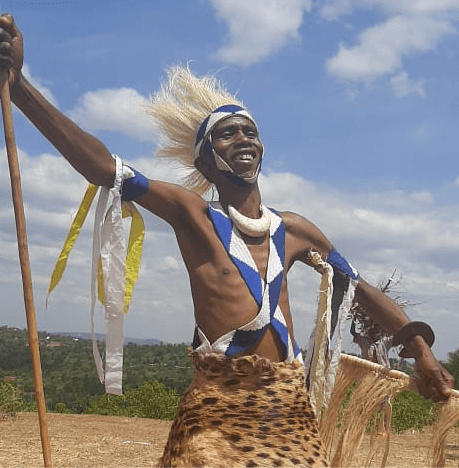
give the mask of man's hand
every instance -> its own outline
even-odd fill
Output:
[[[20,31],[15,24],[12,15],[8,14],[0,15],[0,69],[8,69],[8,78],[11,89],[21,78],[21,71],[23,63],[23,39]]]
[[[416,383],[417,389],[421,395],[435,402],[446,401],[450,390],[455,388],[455,382],[452,376],[434,357],[430,350],[428,350],[421,353],[416,359],[415,367],[417,375]]]

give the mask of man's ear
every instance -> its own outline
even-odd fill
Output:
[[[212,175],[212,165],[208,157],[202,156],[202,155],[195,159],[194,164],[196,168],[210,183],[214,183]]]

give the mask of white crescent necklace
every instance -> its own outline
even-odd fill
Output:
[[[260,237],[264,235],[269,231],[271,222],[271,217],[268,207],[267,209],[263,204],[260,205],[261,217],[257,219],[247,217],[235,209],[232,205],[228,205],[228,213],[236,228],[244,234],[251,237]]]

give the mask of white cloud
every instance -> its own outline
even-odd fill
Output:
[[[431,193],[427,191],[420,191],[418,192],[414,192],[410,194],[410,199],[415,202],[418,202],[424,204],[430,204],[434,201],[433,197]]]
[[[459,186],[459,178],[458,176],[455,180],[455,185],[458,186]]]
[[[416,94],[421,97],[425,97],[425,85],[424,80],[413,81],[409,77],[407,71],[403,71],[398,74],[390,78],[390,83],[392,88],[394,92],[397,97],[405,97],[411,94]]]
[[[129,136],[146,141],[157,141],[157,136],[153,121],[142,108],[147,105],[149,100],[133,89],[127,88],[121,88],[119,89],[104,89],[92,92],[88,92],[82,96],[77,107],[68,113],[70,117],[77,123],[89,130],[98,130],[119,131]]]
[[[400,189],[396,189],[390,191],[381,193],[375,192],[365,194],[368,200],[368,204],[378,209],[383,209],[387,206],[391,206],[393,210],[399,211],[408,210],[413,211],[419,209],[429,209],[432,204],[435,200],[431,192],[427,191],[416,191],[410,193]]]
[[[425,263],[447,270],[458,268],[453,266],[454,259],[459,256],[459,239],[455,233],[459,226],[459,208],[452,206],[441,210],[433,204],[433,198],[429,192],[420,192],[342,193],[327,187],[323,187],[288,173],[274,173],[262,178],[263,199],[270,206],[275,206],[281,210],[289,210],[303,214],[320,227],[335,245],[353,258],[359,268],[372,270],[377,263],[382,274],[403,263],[409,266],[410,271],[418,269],[418,274],[424,270]],[[451,260],[445,259],[445,252],[451,252]],[[382,260],[380,252],[385,252]]]
[[[378,77],[396,72],[400,69],[404,57],[414,53],[431,51],[445,35],[452,34],[455,30],[450,20],[423,16],[409,16],[397,15],[380,24],[368,28],[359,35],[358,44],[350,47],[340,44],[338,53],[326,62],[326,66],[329,73],[339,78],[352,81],[372,81]]]
[[[298,41],[300,37],[298,31],[302,22],[303,11],[310,12],[312,5],[311,0],[228,0],[208,0],[214,6],[218,18],[226,22],[229,28],[229,35],[227,39],[227,44],[216,53],[216,57],[224,62],[246,66],[259,62],[280,49],[289,41]]]
[[[390,15],[404,14],[417,15],[422,14],[427,15],[431,14],[444,13],[449,14],[459,10],[459,0],[327,0],[320,8],[320,12],[322,17],[328,20],[336,20],[341,16],[351,14],[354,9],[368,9],[377,8]]]
[[[175,271],[176,271],[180,269],[180,265],[179,261],[175,257],[168,255],[166,257],[160,258],[156,267],[158,272]]]
[[[458,18],[459,0],[329,0],[319,7],[320,16],[329,21],[336,20],[344,15],[351,15],[358,9],[380,10],[386,18],[358,32],[354,45],[341,42],[338,46],[338,52],[326,61],[327,72],[341,80],[357,83],[370,83],[381,77],[390,77],[390,86],[397,97],[405,97],[409,95],[424,97],[426,93],[424,79],[412,80],[403,69],[405,59],[414,55],[434,50],[443,39],[457,33],[455,23]],[[311,11],[313,5],[310,0],[256,0],[249,2],[245,0],[208,0],[214,7],[218,18],[226,22],[229,29],[226,44],[214,55],[223,62],[248,66],[258,62],[279,50],[288,42],[302,40],[299,31],[301,26],[303,13]],[[347,100],[355,99],[358,89],[347,90]]]
[[[330,21],[337,20],[340,16],[348,14],[352,12],[353,8],[357,8],[357,2],[352,0],[330,0],[324,3],[320,9],[320,13],[322,17]]]
[[[402,2],[399,0],[377,0],[382,4],[395,11],[404,11],[408,13],[421,14],[444,13],[444,12],[448,13],[456,11],[459,11],[459,0],[411,0]]]
[[[441,42],[450,36],[457,34],[457,23],[459,19],[459,0],[327,0],[319,9],[321,17],[328,21],[335,21],[344,16],[358,32],[353,42],[340,43],[336,54],[325,62],[328,73],[347,83],[373,83],[375,80],[389,78],[389,84],[398,98],[410,95],[426,96],[424,79],[412,80],[405,69],[410,65],[408,58],[435,50]],[[364,16],[368,25],[368,15],[359,15],[359,10],[371,10],[382,14],[383,20],[375,20],[368,26],[359,29],[359,20]],[[376,14],[376,18],[382,15]]]

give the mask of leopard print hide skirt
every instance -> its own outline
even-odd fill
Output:
[[[296,361],[292,363],[283,362],[275,363],[259,356],[247,356],[228,358],[220,354],[201,354],[190,352],[196,372],[193,381],[182,397],[178,411],[172,426],[160,465],[162,467],[324,467],[328,466],[327,455],[320,439],[317,422],[306,391],[303,365]]]

